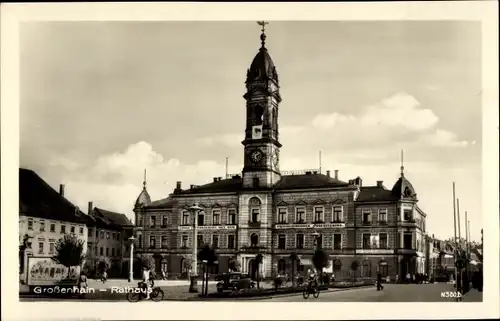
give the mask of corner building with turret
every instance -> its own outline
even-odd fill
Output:
[[[351,275],[352,262],[357,261],[359,267],[355,273],[359,276],[374,277],[379,268],[385,277],[408,271],[417,272],[418,259],[417,246],[418,227],[411,218],[419,212],[413,187],[404,179],[404,186],[412,190],[406,194],[400,194],[401,186],[388,191],[382,184],[374,187],[363,187],[361,177],[346,181],[339,180],[338,171],[322,173],[318,170],[280,171],[279,110],[281,100],[278,73],[265,44],[266,34],[261,32],[261,47],[252,62],[246,76],[246,126],[243,139],[244,165],[241,174],[224,177],[216,177],[208,184],[183,188],[181,181],[169,196],[161,200],[151,201],[144,182],[144,187],[135,204],[136,255],[141,256],[148,255],[154,258],[156,271],[166,270],[170,277],[187,277],[194,240],[199,248],[207,244],[215,248],[219,258],[211,273],[228,272],[228,260],[233,257],[241,263],[241,271],[252,275],[254,260],[257,254],[263,254],[263,263],[260,267],[262,275],[269,277],[274,273],[291,273],[290,253],[295,252],[300,259],[296,271],[301,272],[312,266],[312,258],[315,248],[320,247],[330,254],[330,267],[326,269],[340,279]],[[197,216],[197,239],[193,240],[193,214]],[[195,214],[188,209],[196,202],[203,210]],[[397,252],[405,246],[411,247]],[[411,215],[405,211],[411,208]]]

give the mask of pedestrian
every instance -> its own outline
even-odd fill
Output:
[[[376,283],[377,287],[377,291],[379,291],[384,288],[382,284],[382,276],[380,272],[381,271],[377,271],[377,281]]]
[[[79,293],[79,297],[83,299],[86,292],[88,288],[88,280],[85,272],[81,272],[78,282]]]
[[[398,283],[399,279],[399,275],[397,274],[396,273],[395,279],[395,283]]]
[[[162,279],[165,280],[167,279],[166,272],[163,268],[162,273]]]
[[[101,279],[102,283],[105,283],[107,280],[107,274],[106,270],[103,270],[102,274],[101,272]]]
[[[150,279],[150,271],[148,266],[143,266],[143,276],[142,281],[144,285],[146,293],[146,298],[147,300],[150,299],[150,286],[151,288]]]
[[[406,283],[410,283],[410,280],[411,276],[409,272],[406,274]]]

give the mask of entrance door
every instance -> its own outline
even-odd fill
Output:
[[[255,262],[254,259],[250,259],[248,263],[248,272],[251,278],[252,279],[256,279],[256,268],[254,262]]]

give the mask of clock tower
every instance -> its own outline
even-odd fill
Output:
[[[265,46],[265,22],[261,22],[262,29],[261,40],[261,47],[252,62],[247,72],[246,87],[247,91],[244,97],[246,101],[246,121],[245,138],[243,142],[244,151],[243,185],[247,188],[270,188],[280,180],[279,159],[280,144],[278,138],[278,106],[281,101],[278,78],[275,66]]]

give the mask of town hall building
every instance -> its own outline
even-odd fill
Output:
[[[416,273],[425,267],[423,252],[426,214],[418,208],[415,190],[401,169],[401,176],[392,189],[385,188],[381,182],[375,186],[364,187],[360,178],[341,180],[337,171],[323,173],[319,170],[285,171],[280,170],[279,108],[281,99],[278,73],[265,44],[266,36],[263,29],[261,36],[261,46],[247,71],[246,80],[246,125],[243,138],[244,165],[241,174],[214,178],[212,182],[199,186],[191,185],[186,189],[180,181],[173,192],[164,199],[152,201],[145,185],[133,208],[135,213],[136,254],[153,256],[156,271],[166,270],[169,276],[186,277],[194,241],[199,248],[207,244],[215,248],[218,255],[218,263],[213,273],[228,272],[228,260],[235,258],[240,262],[242,272],[252,274],[255,255],[262,254],[261,274],[268,277],[275,273],[291,273],[290,253],[295,252],[300,259],[296,271],[302,271],[312,264],[312,255],[318,246],[329,254],[331,264],[327,269],[339,278],[350,277],[354,260],[358,263],[357,276],[374,277],[379,269],[383,275],[393,277],[398,273]],[[197,215],[197,239],[193,241],[193,215]],[[195,213],[189,210],[196,202],[203,210]]]

